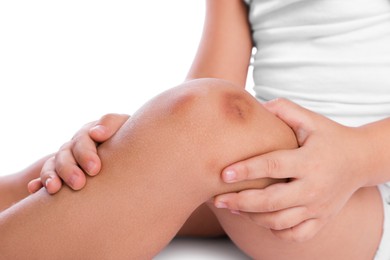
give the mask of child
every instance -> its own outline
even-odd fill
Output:
[[[269,259],[287,258],[300,259],[312,258],[337,259],[389,259],[390,253],[386,246],[390,241],[387,221],[390,209],[386,202],[390,192],[385,182],[390,180],[390,165],[387,159],[390,143],[387,133],[390,126],[390,121],[386,119],[390,111],[390,93],[386,90],[390,57],[389,46],[390,3],[386,1],[332,1],[328,0],[304,1],[249,1],[249,9],[240,1],[216,1],[207,2],[207,12],[204,34],[197,54],[187,79],[211,77],[225,79],[239,86],[244,86],[253,41],[258,50],[253,61],[256,96],[261,102],[284,96],[305,107],[301,107],[286,100],[279,100],[266,103],[265,107],[286,123],[294,130],[300,149],[277,151],[267,154],[255,156],[226,167],[222,173],[223,180],[233,185],[245,180],[256,179],[263,180],[266,176],[278,179],[288,179],[287,183],[267,184],[265,189],[239,189],[239,193],[228,193],[216,197],[214,203],[219,208],[226,208],[230,211],[211,208],[226,232],[244,252],[254,258]],[[59,154],[74,151],[74,141]],[[63,179],[70,178],[71,174],[58,172]],[[58,165],[66,166],[66,162],[54,162]]]

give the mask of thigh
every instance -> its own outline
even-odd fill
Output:
[[[223,227],[232,240],[246,253],[255,259],[322,259],[326,260],[331,259],[360,259],[362,260],[373,259],[380,241],[381,237],[383,221],[383,211],[382,200],[379,192],[376,187],[369,187],[358,190],[352,197],[338,216],[329,223],[311,240],[304,242],[286,242],[277,238],[268,230],[260,227],[252,222],[241,217],[230,213],[226,210],[216,209],[210,205],[210,207],[215,213]]]

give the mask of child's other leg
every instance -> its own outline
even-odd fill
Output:
[[[35,178],[39,177],[40,172],[43,164],[51,155],[42,158],[25,169],[17,173],[7,175],[3,176],[0,176],[0,212],[9,207],[13,204],[16,203],[29,195],[28,189],[27,187],[29,182]]]
[[[0,255],[4,258],[22,259],[38,257],[42,259],[76,258],[81,259],[92,258],[133,259],[150,259],[162,249],[174,236],[193,211],[200,205],[215,195],[220,193],[252,187],[264,187],[272,181],[267,179],[235,185],[226,185],[220,179],[220,172],[226,165],[273,149],[291,147],[295,147],[295,139],[291,130],[279,120],[260,106],[254,98],[244,91],[224,82],[213,80],[198,80],[167,92],[154,99],[138,111],[118,132],[114,137],[102,145],[99,150],[103,165],[102,172],[97,176],[88,180],[87,186],[79,192],[74,192],[67,188],[62,189],[59,194],[50,197],[43,189],[0,214]]]
[[[309,259],[327,260],[329,259],[342,260],[347,259],[362,260],[373,259],[381,238],[383,216],[382,201],[380,196],[376,187],[370,187],[361,189],[355,193],[345,207],[338,216],[324,227],[313,239],[303,242],[297,242],[283,241],[272,234],[270,230],[258,226],[253,222],[238,215],[233,214],[226,210],[221,209],[217,209],[212,205],[209,206],[213,210],[227,234],[235,243],[241,249],[254,259]]]

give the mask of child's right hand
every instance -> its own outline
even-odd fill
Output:
[[[97,121],[92,122],[85,125],[77,132],[71,140],[63,145],[55,155],[47,160],[43,166],[39,178],[32,180],[28,185],[28,189],[30,193],[34,193],[44,186],[50,194],[55,194],[62,188],[62,181],[67,185],[74,190],[80,190],[85,186],[86,180],[85,174],[92,176],[97,175],[101,168],[101,161],[97,154],[97,146],[112,137],[127,120],[130,116],[119,114],[107,114]]]

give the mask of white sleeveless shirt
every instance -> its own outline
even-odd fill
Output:
[[[249,5],[249,19],[252,26],[254,44],[258,51],[254,55],[253,65],[254,89],[257,98],[262,101],[270,100],[279,97],[285,97],[311,110],[324,115],[345,125],[357,126],[390,116],[390,0],[245,0]]]

